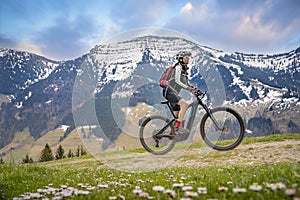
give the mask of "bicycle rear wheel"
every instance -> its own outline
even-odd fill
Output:
[[[230,150],[238,146],[242,141],[244,136],[245,130],[244,124],[242,119],[240,115],[234,110],[230,108],[224,107],[219,107],[211,110],[211,114],[206,113],[203,117],[200,124],[200,130],[201,136],[205,143],[214,149],[222,151]],[[216,126],[211,116],[213,116],[214,120],[217,122],[219,127]]]
[[[153,116],[148,117],[142,122],[139,133],[140,137],[140,141],[143,147],[149,152],[155,155],[162,155],[167,153],[172,150],[176,142],[175,138],[175,135],[170,135],[171,129],[173,134],[174,132],[175,134],[175,128],[172,122],[170,125],[166,126],[170,121],[167,117],[162,116],[158,115]],[[165,127],[166,128],[162,133],[161,130]]]

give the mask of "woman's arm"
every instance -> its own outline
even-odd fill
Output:
[[[182,87],[183,88],[189,90],[191,90],[191,87],[185,83],[184,84],[181,80],[181,66],[179,65],[178,64],[175,68],[175,78],[174,76],[175,80],[175,83]]]

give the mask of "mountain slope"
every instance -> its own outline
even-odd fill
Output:
[[[287,53],[276,55],[251,55],[239,53],[228,53],[212,49],[181,38],[170,37],[146,36],[109,44],[97,45],[87,54],[77,59],[63,62],[53,61],[33,54],[5,49],[0,49],[0,95],[9,97],[9,101],[2,102],[0,113],[0,148],[12,141],[15,133],[23,130],[28,127],[31,135],[36,138],[62,125],[67,125],[71,128],[64,133],[64,138],[77,126],[98,124],[102,130],[96,131],[96,135],[107,139],[104,145],[109,146],[118,136],[121,132],[125,123],[125,116],[121,108],[137,105],[140,101],[155,107],[162,99],[161,90],[157,83],[161,74],[166,67],[175,63],[174,56],[180,50],[191,51],[190,75],[191,83],[203,90],[208,90],[210,95],[209,99],[213,106],[224,104],[229,104],[236,107],[244,118],[248,129],[251,128],[253,135],[268,134],[275,132],[300,132],[299,106],[300,74],[300,48]],[[88,111],[96,112],[96,119],[92,119]],[[73,122],[73,115],[81,115],[77,121]],[[258,132],[263,129],[264,133]]]

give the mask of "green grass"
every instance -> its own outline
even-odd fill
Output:
[[[27,192],[36,192],[38,188],[43,188],[51,183],[53,187],[59,188],[62,185],[78,188],[78,184],[81,183],[95,187],[88,196],[74,196],[75,199],[85,198],[92,199],[107,199],[113,196],[121,195],[129,199],[142,199],[132,192],[137,186],[151,196],[161,199],[168,199],[168,195],[160,192],[156,192],[152,190],[153,186],[161,185],[167,189],[174,189],[177,194],[176,199],[180,197],[184,197],[184,192],[180,189],[173,188],[173,183],[179,183],[183,181],[185,185],[189,185],[193,187],[193,191],[197,191],[198,187],[207,187],[207,194],[200,194],[203,198],[232,199],[286,199],[287,197],[283,190],[274,191],[263,185],[267,183],[284,183],[289,188],[294,187],[298,183],[297,189],[300,190],[300,167],[299,163],[280,163],[278,164],[266,164],[254,166],[243,166],[237,165],[230,167],[197,167],[191,168],[185,167],[165,169],[152,172],[138,173],[130,173],[104,168],[95,167],[83,168],[69,167],[51,168],[35,164],[16,166],[1,165],[0,187],[2,191],[2,199],[11,199]],[[264,187],[261,191],[255,192],[248,189],[254,182]],[[236,194],[231,190],[235,187],[246,188],[248,192],[240,194]],[[229,190],[222,192],[217,189],[221,186],[225,186]],[[99,184],[107,184],[108,188],[100,188],[96,186]]]
[[[191,185],[196,193],[198,187],[203,187],[207,188],[207,194],[199,194],[198,199],[287,199],[293,199],[285,194],[285,189],[277,190],[273,190],[267,187],[270,183],[283,183],[288,188],[295,188],[299,191],[295,196],[300,198],[300,163],[296,162],[293,163],[255,164],[250,165],[238,163],[234,165],[216,166],[211,165],[207,167],[171,167],[148,172],[136,173],[110,169],[105,166],[91,156],[85,156],[78,158],[71,158],[43,163],[37,163],[22,165],[10,165],[4,164],[0,165],[0,199],[12,199],[28,192],[33,193],[50,185],[55,188],[59,188],[63,185],[91,192],[87,196],[79,195],[73,195],[71,199],[109,199],[120,195],[128,199],[145,199],[133,193],[133,190],[139,188],[156,199],[169,199],[169,195],[162,192],[153,191],[153,186],[162,186],[166,189],[171,189],[175,191],[176,195],[175,199],[179,199],[186,196],[182,188],[174,188],[172,184],[182,182],[186,185]],[[293,134],[289,135],[275,135],[258,138],[245,138],[244,143],[282,141],[289,139],[296,140],[300,139],[299,134]],[[219,154],[213,155],[210,159],[221,160],[232,155],[233,150],[228,152],[222,152],[222,159],[220,159]],[[255,183],[262,186],[262,190],[256,192],[249,189],[249,186]],[[232,189],[237,187],[247,189],[247,193],[234,193]],[[199,148],[201,143],[191,144],[191,148]],[[218,191],[221,186],[228,188],[228,191]],[[107,185],[107,188],[100,188],[98,184]],[[82,188],[77,184],[81,183],[87,187]],[[185,159],[197,159],[197,157],[193,158],[186,157]],[[54,195],[47,195],[50,199]],[[288,144],[285,148],[291,148]],[[140,150],[136,150],[133,152],[140,152]],[[90,191],[87,186],[90,186]]]

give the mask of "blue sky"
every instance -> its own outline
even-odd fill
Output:
[[[101,0],[0,0],[0,47],[16,49],[36,53],[55,60],[64,60],[76,58],[86,53],[95,46],[117,34],[137,28],[158,27],[169,29],[186,34],[201,44],[216,49],[231,52],[236,52],[270,54],[280,53],[293,50],[300,46],[300,0],[294,0],[192,0],[188,1],[180,0]]]

